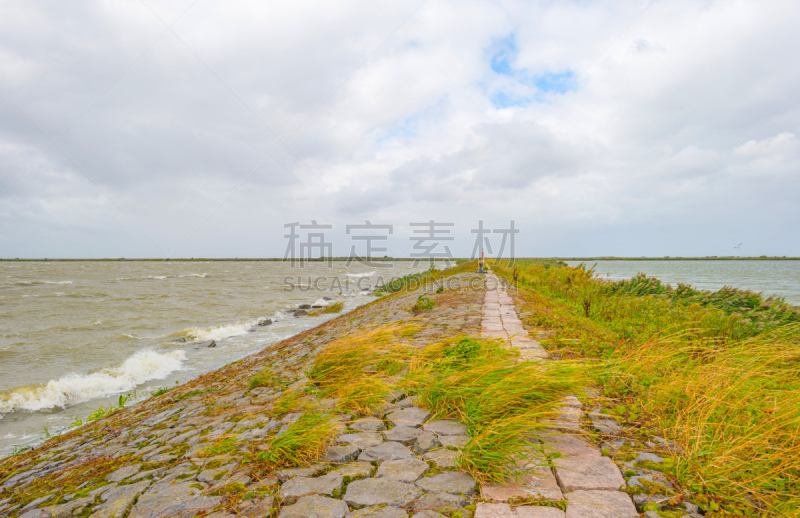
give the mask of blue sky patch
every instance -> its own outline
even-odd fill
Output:
[[[490,95],[490,99],[493,105],[498,108],[519,107],[527,106],[531,102],[531,98],[520,96],[514,96],[501,90]]]
[[[501,75],[513,75],[511,62],[516,56],[518,52],[515,35],[512,33],[505,38],[494,45],[497,49],[491,58],[491,67],[494,72]]]
[[[496,75],[508,77],[523,87],[534,87],[536,91],[527,96],[518,91],[512,93],[508,87],[501,87],[496,90],[486,91],[487,95],[496,108],[505,108],[513,106],[527,106],[531,101],[546,102],[547,98],[545,94],[561,94],[577,90],[577,77],[574,71],[568,69],[562,72],[548,72],[540,74],[534,74],[526,68],[517,68],[514,63],[519,52],[515,33],[511,33],[501,40],[497,40],[491,45],[490,64],[491,69]]]
[[[558,73],[551,73],[534,76],[533,83],[539,91],[546,92],[553,92],[562,94],[568,91],[575,91],[577,84],[575,72],[568,70],[566,72]]]

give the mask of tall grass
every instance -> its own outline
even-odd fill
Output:
[[[441,341],[422,350],[412,359],[406,385],[417,393],[419,403],[429,409],[435,416],[457,419],[467,424],[471,439],[464,449],[460,461],[460,467],[468,471],[481,481],[498,481],[518,475],[517,468],[518,462],[522,457],[534,463],[538,460],[529,457],[530,438],[545,426],[542,422],[545,417],[552,417],[560,399],[572,392],[586,380],[584,367],[566,362],[517,362],[517,351],[510,350],[499,341],[474,339],[462,336]]]
[[[408,324],[390,324],[364,334],[342,338],[332,343],[320,353],[308,376],[323,397],[337,397],[339,408],[364,414],[375,413],[391,389],[400,388],[417,396],[418,404],[430,410],[435,417],[457,419],[466,423],[472,438],[463,450],[459,465],[480,480],[499,480],[517,475],[515,465],[519,459],[527,456],[530,436],[543,426],[540,422],[544,417],[551,416],[559,400],[586,381],[582,367],[566,363],[519,362],[517,353],[497,341],[478,340],[463,336],[445,339],[422,348],[413,348],[403,340],[414,328]]]
[[[341,338],[332,342],[318,354],[316,361],[307,374],[310,381],[319,389],[321,397],[337,398],[340,409],[364,415],[372,414],[385,400],[390,388],[387,378],[402,370],[411,353],[408,344],[404,342],[404,336],[410,331],[417,331],[412,325],[390,324],[375,329],[371,331]]]
[[[531,312],[529,323],[551,329],[554,335],[544,344],[565,356],[603,358],[608,360],[596,378],[607,396],[617,399],[616,411],[627,420],[637,421],[680,445],[672,475],[677,483],[691,492],[709,512],[724,515],[800,516],[800,326],[796,321],[797,309],[777,300],[727,287],[715,293],[701,292],[682,284],[675,290],[641,275],[629,281],[613,283],[596,279],[590,270],[529,262],[516,263],[517,284],[526,309]],[[494,269],[511,280],[515,274],[510,266],[499,262]]]

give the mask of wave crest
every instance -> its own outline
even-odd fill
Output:
[[[370,277],[376,275],[377,271],[370,271],[372,272],[360,273],[347,273],[346,276],[348,277],[355,278]]]
[[[186,338],[199,342],[211,340],[220,340],[231,337],[247,334],[252,327],[258,324],[260,318],[256,320],[234,324],[215,326],[204,328],[199,328],[195,327],[186,329],[176,334],[175,336]]]
[[[156,379],[163,379],[173,372],[180,369],[187,356],[182,349],[162,354],[151,350],[143,350],[134,354],[118,366],[83,375],[77,374],[69,374],[58,379],[49,381],[46,385],[20,387],[8,392],[0,392],[0,414],[21,410],[34,411],[72,405],[129,391],[144,382]]]

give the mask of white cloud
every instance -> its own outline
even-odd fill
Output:
[[[283,222],[327,219],[339,226],[365,219],[406,228],[407,222],[440,218],[455,222],[466,240],[454,247],[460,255],[472,250],[468,229],[480,218],[500,224],[514,218],[522,231],[518,253],[535,255],[727,253],[727,235],[765,253],[799,254],[797,190],[800,70],[793,66],[800,13],[791,1],[721,3],[619,1],[607,3],[443,2],[323,2],[210,4],[178,2],[146,4],[173,28],[175,36],[141,2],[8,4],[0,7],[0,87],[36,124],[0,94],[0,192],[29,166],[30,170],[0,198],[0,256],[162,255],[213,256],[283,255]],[[489,66],[499,45],[513,45],[507,75]],[[784,238],[779,245],[762,227],[782,226]],[[33,162],[50,142],[37,125],[54,139],[68,128],[55,147]],[[407,251],[408,242],[396,237],[392,253]],[[499,92],[509,96],[506,105],[491,97]]]

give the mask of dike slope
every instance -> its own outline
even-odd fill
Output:
[[[349,509],[366,509],[379,504],[391,504],[370,516],[408,516],[400,508],[422,512],[426,509],[460,509],[472,503],[476,481],[463,472],[445,471],[420,479],[424,473],[453,466],[454,452],[442,444],[464,444],[464,425],[447,421],[424,424],[430,414],[399,393],[393,393],[381,413],[396,426],[383,435],[384,422],[377,418],[355,419],[354,415],[334,411],[335,400],[319,400],[305,375],[322,349],[330,342],[364,334],[386,325],[410,325],[413,332],[401,333],[396,338],[409,347],[418,348],[451,335],[480,336],[483,278],[468,273],[448,277],[446,290],[434,295],[435,308],[416,315],[411,311],[419,292],[385,297],[169,391],[54,438],[33,449],[0,461],[0,517],[100,517],[215,516],[354,516]],[[313,428],[309,408],[342,431],[336,447],[323,446],[321,460],[310,467],[293,469],[278,454],[276,438],[304,438],[297,432]],[[304,445],[285,440],[286,451],[301,451]]]
[[[572,518],[699,517],[697,506],[685,502],[662,470],[671,447],[662,439],[641,446],[634,431],[603,412],[597,392],[583,389],[589,378],[579,376],[583,366],[550,355],[541,344],[553,331],[523,322],[531,317],[519,292],[494,275],[449,272],[426,278],[426,290],[392,294],[172,390],[50,440],[32,450],[0,460],[0,518],[98,517],[103,518],[209,517],[348,518]],[[435,417],[424,404],[444,415],[464,415],[471,425]],[[470,356],[472,348],[482,348],[484,356]]]

